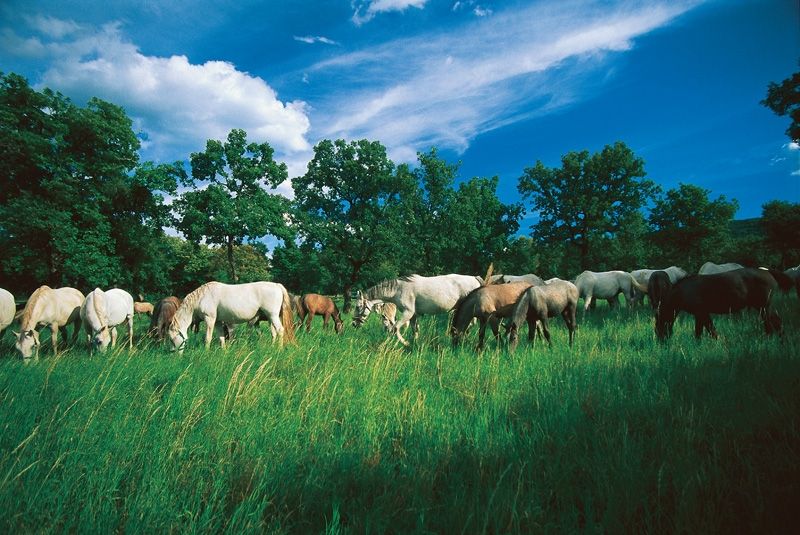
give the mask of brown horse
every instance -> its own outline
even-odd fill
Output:
[[[523,322],[527,322],[529,326],[529,339],[532,343],[535,338],[535,328],[538,321],[541,325],[542,333],[548,344],[552,346],[548,323],[548,319],[557,315],[561,315],[569,331],[569,344],[572,348],[576,327],[576,312],[579,292],[576,286],[571,282],[562,280],[553,280],[549,283],[539,286],[532,286],[523,293],[515,305],[511,317],[511,322],[509,328],[509,350],[515,350],[518,342],[518,332]]]
[[[301,311],[301,324],[304,319],[306,323],[306,331],[309,333],[314,315],[318,314],[323,316],[323,328],[327,329],[330,318],[333,317],[335,331],[338,335],[342,333],[344,326],[340,316],[339,310],[333,300],[328,297],[317,294],[311,293],[302,295],[301,302],[302,306]]]
[[[134,314],[146,314],[152,317],[154,310],[154,305],[148,302],[144,302],[136,301],[134,304]]]
[[[495,338],[499,340],[499,319],[510,317],[516,303],[522,294],[533,285],[529,282],[512,282],[512,283],[481,286],[475,289],[459,300],[454,307],[454,314],[451,329],[453,347],[457,346],[473,318],[478,318],[480,324],[478,350],[483,348],[487,323],[491,323],[492,330]]]
[[[695,337],[700,338],[704,329],[714,338],[718,336],[711,319],[711,314],[730,314],[747,308],[758,310],[764,322],[765,333],[781,332],[781,319],[771,306],[771,299],[779,286],[774,277],[767,270],[744,268],[714,274],[693,276],[680,280],[662,300],[660,308],[656,311],[656,333],[659,339],[663,341],[672,334],[673,326],[679,311],[687,311],[695,317]]]
[[[163,340],[167,330],[174,316],[182,301],[181,299],[175,296],[172,296],[159,300],[153,308],[149,332],[156,337],[159,341]]]

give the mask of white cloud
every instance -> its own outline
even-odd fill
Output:
[[[193,151],[203,150],[207,139],[224,139],[232,128],[241,128],[247,131],[249,140],[269,142],[276,149],[276,156],[291,155],[311,150],[306,137],[310,126],[306,104],[300,101],[282,102],[274,91],[263,79],[238,70],[232,63],[221,61],[209,61],[202,64],[192,64],[185,56],[155,57],[142,54],[135,45],[124,38],[119,24],[108,24],[99,29],[79,27],[50,18],[32,18],[36,30],[53,36],[68,35],[68,39],[45,40],[38,51],[50,57],[50,65],[40,79],[41,84],[58,90],[78,100],[96,96],[122,106],[134,122],[134,127],[146,133],[147,141],[143,143],[143,155],[149,159],[164,160],[185,159]]]
[[[493,13],[492,9],[488,8],[485,8],[479,5],[473,9],[473,13],[477,16],[479,17],[483,17],[491,15]]]
[[[63,38],[81,31],[83,27],[77,23],[71,20],[63,20],[48,16],[38,15],[37,16],[25,17],[25,19],[31,28],[50,38],[59,39]]]
[[[612,54],[631,49],[634,39],[665,25],[698,2],[623,2],[616,7],[604,1],[572,1],[497,12],[491,17],[477,18],[457,29],[387,42],[377,46],[337,56],[313,66],[308,72],[334,76],[347,91],[333,92],[326,102],[315,102],[317,137],[335,137],[379,139],[396,154],[413,154],[432,145],[464,151],[475,135],[521,120],[546,113],[580,99],[601,85]],[[371,81],[370,87],[357,92],[351,88],[364,78]]]
[[[428,0],[368,0],[359,2],[353,1],[352,5],[355,11],[352,17],[352,21],[359,26],[373,19],[377,14],[394,11],[403,11],[410,7],[422,9]]]
[[[784,145],[784,147],[791,151],[795,151],[800,150],[800,145],[796,142],[792,141]]]
[[[310,44],[319,43],[327,44],[332,45],[339,45],[340,43],[323,36],[293,36],[294,40]]]

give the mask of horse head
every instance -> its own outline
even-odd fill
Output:
[[[187,337],[187,333],[182,331],[177,325],[171,324],[168,330],[168,335],[173,347],[172,351],[174,352],[183,353],[186,345]]]
[[[352,327],[359,327],[365,322],[372,310],[374,304],[367,300],[362,292],[358,290],[356,298],[356,303],[353,314]]]
[[[110,330],[107,325],[103,325],[97,330],[93,331],[92,336],[91,343],[93,347],[102,353],[106,351],[111,340]]]
[[[27,359],[33,356],[34,351],[38,354],[40,344],[39,339],[39,334],[35,330],[32,329],[21,332],[14,332],[17,339],[15,346],[20,353],[23,359]]]

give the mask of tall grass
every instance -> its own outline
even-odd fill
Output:
[[[794,297],[778,301],[787,334],[766,338],[756,317],[716,318],[721,339],[694,341],[690,320],[678,320],[675,337],[665,346],[655,342],[650,312],[600,309],[582,321],[572,351],[559,318],[552,323],[553,347],[523,342],[513,355],[490,340],[484,353],[474,353],[475,332],[463,348],[451,349],[444,318],[424,320],[419,342],[409,351],[387,340],[375,317],[360,331],[348,327],[340,337],[318,325],[285,348],[272,343],[268,331],[238,330],[230,348],[205,351],[196,336],[182,357],[141,339],[135,350],[90,357],[82,346],[26,364],[14,358],[11,335],[4,335],[0,348],[0,400],[0,529],[4,532],[90,531],[95,532],[353,532],[688,531],[784,531],[800,499],[800,335],[800,306]]]

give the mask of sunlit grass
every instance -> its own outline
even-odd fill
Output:
[[[137,349],[90,357],[81,344],[54,358],[46,349],[40,361],[26,364],[15,359],[10,333],[0,341],[0,405],[0,525],[3,532],[58,531],[269,531],[273,532],[354,531],[504,532],[593,529],[608,531],[780,531],[798,501],[800,438],[800,371],[797,300],[793,297],[778,301],[787,334],[766,339],[756,317],[717,318],[720,340],[694,340],[691,321],[679,319],[675,336],[666,346],[656,343],[649,310],[597,310],[581,322],[572,351],[561,319],[552,319],[553,347],[524,340],[512,355],[489,339],[484,352],[475,354],[476,332],[458,350],[451,349],[444,318],[424,320],[417,345],[409,351],[386,338],[377,319],[337,336],[315,324],[311,333],[299,333],[296,345],[273,344],[267,330],[238,329],[230,347],[206,352],[196,334],[182,357],[141,339],[145,321],[137,321]]]

